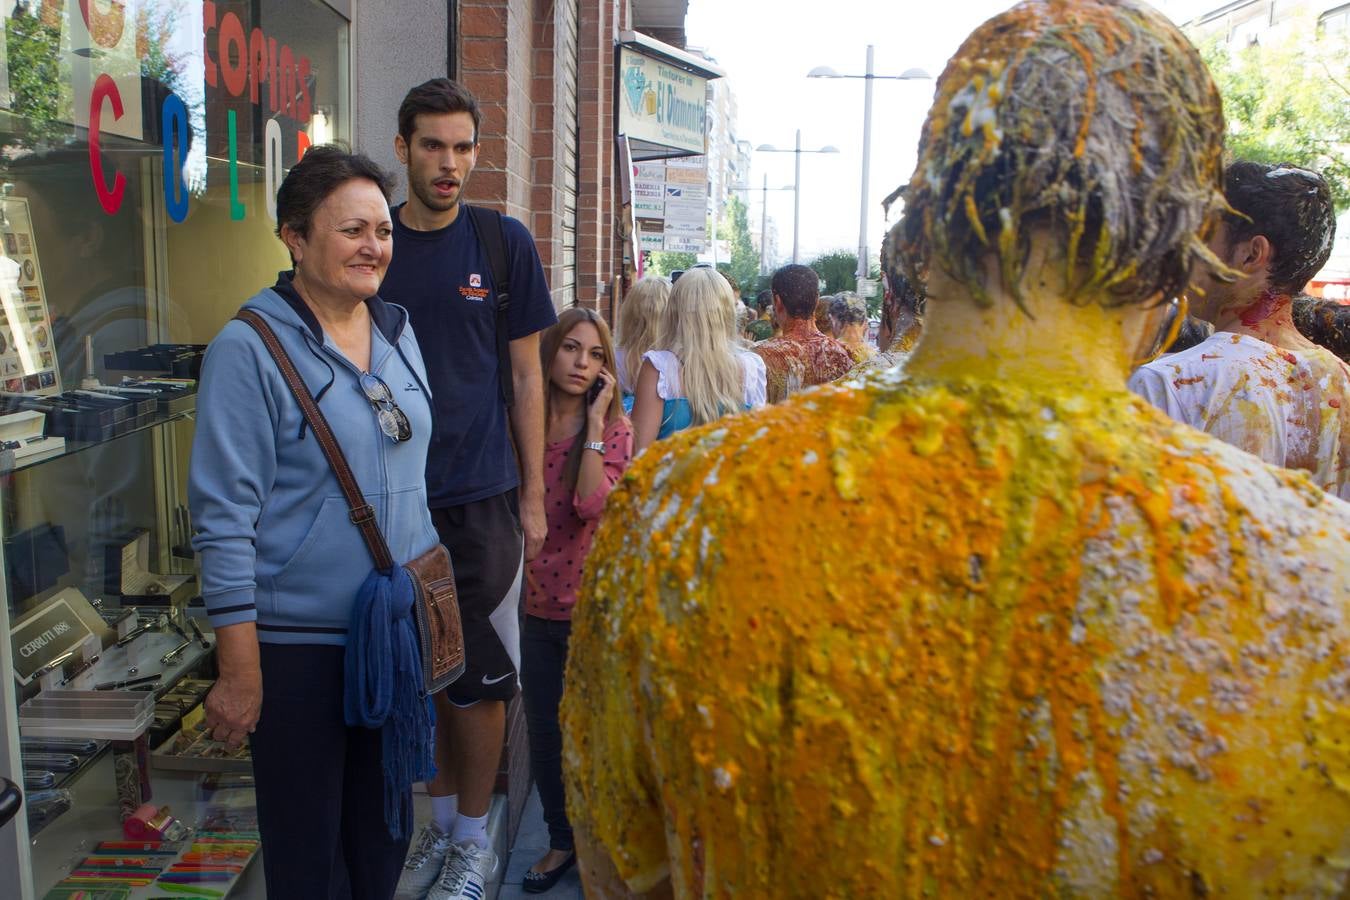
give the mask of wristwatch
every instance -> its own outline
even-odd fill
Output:
[[[583,444],[583,448],[596,451],[603,455],[605,451],[605,443],[598,441],[588,441]]]

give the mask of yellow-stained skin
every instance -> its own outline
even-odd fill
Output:
[[[636,891],[670,879],[676,897],[1345,897],[1350,873],[1350,509],[1300,475],[1279,470],[1174,422],[1128,393],[970,380],[924,381],[882,376],[864,387],[822,387],[778,407],[680,434],[641,457],[610,499],[575,616],[563,711],[570,814]]]

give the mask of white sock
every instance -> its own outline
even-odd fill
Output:
[[[458,798],[457,793],[445,796],[430,796],[432,811],[432,821],[443,834],[450,834],[455,825],[458,815]]]
[[[452,843],[473,843],[481,849],[488,849],[487,822],[489,816],[471,817],[461,814],[455,820],[451,837]]]

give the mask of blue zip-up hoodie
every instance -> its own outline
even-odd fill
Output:
[[[192,545],[200,553],[204,600],[214,628],[256,620],[260,642],[344,645],[354,598],[374,565],[330,467],[281,374],[258,335],[244,322],[230,321],[209,346],[203,364],[189,479],[189,496],[196,533]],[[423,361],[405,310],[374,297],[366,301],[373,320],[371,371],[384,380],[412,425],[412,440],[396,444],[383,433],[359,382],[360,372],[336,347],[282,273],[276,286],[262,291],[243,306],[266,317],[324,413],[383,532],[395,560],[402,563],[427,551],[438,539],[426,504],[425,467],[432,422]]]

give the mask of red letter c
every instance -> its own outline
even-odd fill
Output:
[[[125,178],[122,173],[116,171],[111,189],[107,187],[100,149],[100,123],[104,98],[108,99],[112,106],[114,122],[123,117],[123,104],[116,83],[107,73],[98,76],[91,93],[89,121],[89,147],[90,169],[95,191],[101,206],[108,215],[115,215],[120,208],[125,188]]]

